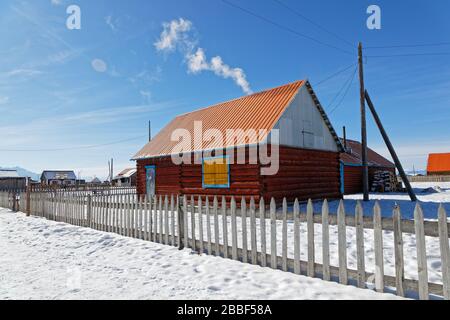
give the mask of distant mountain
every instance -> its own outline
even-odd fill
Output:
[[[427,171],[425,170],[416,169],[415,172],[412,170],[405,170],[405,173],[408,175],[426,175],[427,173]]]
[[[18,174],[22,177],[29,177],[34,180],[39,181],[40,179],[40,174],[39,174],[32,172],[20,167],[10,167],[8,168],[4,167],[0,167],[0,169],[8,169],[17,170]]]

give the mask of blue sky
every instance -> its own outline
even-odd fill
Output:
[[[3,0],[0,4],[0,160],[0,166],[21,166],[37,172],[47,169],[72,169],[86,177],[107,177],[107,160],[114,157],[117,171],[133,164],[128,159],[147,142],[147,120],[152,120],[154,134],[175,115],[243,95],[250,90],[255,92],[305,78],[310,80],[325,109],[329,111],[338,106],[330,116],[336,131],[346,124],[349,138],[359,139],[359,102],[357,76],[352,83],[343,99],[340,89],[350,81],[354,67],[317,86],[320,81],[356,62],[356,47],[359,39],[367,46],[384,46],[446,42],[450,33],[450,2],[443,0],[427,1],[303,1],[281,0],[286,4],[323,27],[337,34],[339,38],[302,19],[273,0],[228,0],[254,13],[321,42],[315,42],[287,31],[218,0],[143,0],[113,1],[109,0],[81,1],[50,0],[22,1]],[[428,47],[367,49],[365,71],[366,85],[406,168],[424,169],[428,152],[450,152],[450,55],[428,55],[381,58],[372,56],[400,54],[450,52],[450,45]],[[189,65],[185,46],[161,47],[155,45],[161,38],[165,23],[181,19],[190,25],[185,39],[177,39],[197,53],[200,47],[209,66]],[[382,30],[370,30],[366,27],[367,7],[372,4],[380,5],[382,13]],[[76,3],[81,9],[81,30],[66,29],[66,7]],[[388,154],[369,114],[368,133],[370,146],[384,154]],[[211,59],[218,56],[222,59],[215,70],[211,69]]]

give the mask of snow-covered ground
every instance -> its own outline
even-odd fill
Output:
[[[443,204],[448,214],[450,215],[450,182],[420,182],[411,184],[423,209],[425,219],[433,220],[437,219],[437,212],[439,204]],[[370,193],[370,202],[361,202],[364,210],[364,215],[372,215],[374,205],[376,200],[381,200],[379,201],[382,211],[383,217],[392,217],[392,209],[396,203],[400,206],[403,218],[409,219],[413,219],[414,215],[414,210],[416,203],[410,201],[408,193]],[[344,202],[347,215],[351,215],[355,213],[356,201],[364,199],[362,194],[347,195]],[[339,201],[329,201],[330,213],[335,214],[339,205]],[[322,202],[314,202],[314,212],[321,212]],[[306,205],[302,205],[301,210],[306,212]]]
[[[5,209],[0,209],[0,299],[398,299],[392,294],[380,294],[370,290],[341,285],[316,279],[206,255],[200,256],[188,250],[178,251],[176,248],[79,227],[35,217],[27,217],[21,213],[13,213]]]

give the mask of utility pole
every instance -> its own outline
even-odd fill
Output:
[[[360,103],[361,125],[361,138],[362,150],[361,150],[363,177],[363,187],[364,201],[369,201],[369,189],[368,174],[367,151],[367,138],[366,123],[365,100],[365,88],[364,84],[363,63],[362,47],[362,43],[360,41],[358,48],[358,59],[359,69],[360,91]]]

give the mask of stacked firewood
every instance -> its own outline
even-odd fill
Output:
[[[373,192],[393,192],[398,191],[398,186],[397,179],[395,174],[389,171],[376,171],[374,174],[371,190]]]

